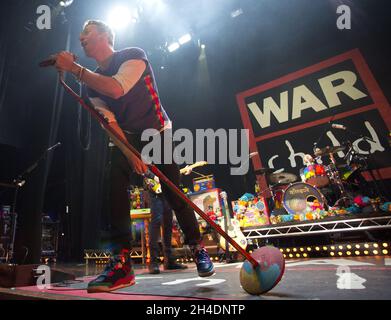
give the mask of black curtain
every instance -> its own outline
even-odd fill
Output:
[[[109,170],[108,147],[108,137],[95,120],[88,122],[88,114],[77,105],[70,103],[69,108],[64,112],[62,136],[65,142],[65,204],[68,208],[68,213],[63,212],[62,221],[63,233],[61,250],[63,259],[67,261],[78,261],[82,260],[84,249],[99,249],[100,237],[100,231],[107,215],[106,203],[107,205],[107,183],[106,178]]]
[[[9,166],[1,165],[7,173],[7,179],[11,179],[30,167],[35,169],[24,176],[25,183],[19,192],[17,203],[17,227],[15,249],[15,262],[19,264],[38,263],[41,257],[42,216],[54,213],[54,218],[60,222],[59,255],[69,260],[81,259],[84,248],[96,248],[99,242],[99,234],[102,211],[104,181],[106,170],[107,138],[98,124],[92,121],[90,126],[85,113],[81,116],[80,110],[76,103],[70,96],[66,95],[58,82],[57,73],[52,68],[40,69],[37,63],[53,53],[63,50],[72,50],[73,41],[77,41],[78,30],[72,31],[73,24],[68,22],[65,15],[52,16],[52,28],[48,30],[39,30],[36,26],[36,9],[40,2],[19,0],[11,3],[1,4],[0,59],[0,144],[8,146],[0,148],[2,159],[8,159]],[[61,146],[49,152],[44,152],[57,142],[61,142]],[[66,80],[77,90],[77,85],[69,75]],[[12,162],[16,157],[18,161]]]

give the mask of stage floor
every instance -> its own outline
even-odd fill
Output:
[[[182,271],[163,271],[157,275],[150,275],[144,267],[136,266],[136,285],[128,288],[121,289],[111,293],[103,293],[88,294],[85,289],[89,280],[94,279],[94,274],[99,273],[102,266],[71,265],[63,266],[56,266],[57,269],[73,273],[78,276],[77,281],[55,284],[45,290],[40,290],[36,287],[0,288],[0,298],[7,299],[23,299],[76,300],[92,299],[115,300],[210,300],[287,300],[323,300],[334,299],[338,300],[351,299],[378,300],[391,299],[391,257],[359,257],[355,258],[335,258],[287,260],[285,274],[281,281],[273,290],[262,296],[253,296],[248,294],[240,287],[239,274],[241,263],[215,263],[216,274],[208,278],[199,278],[196,273],[195,264],[188,264],[189,269]]]

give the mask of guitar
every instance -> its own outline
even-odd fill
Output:
[[[158,194],[162,193],[162,190],[159,178],[156,176],[151,172],[147,172],[144,176],[143,183],[145,188],[150,191],[156,194]],[[189,166],[189,165],[181,169],[180,170],[180,174],[182,174],[187,175],[191,173],[192,169],[201,166],[208,164],[206,161],[199,161]]]
[[[223,209],[224,217],[219,223],[221,228],[240,246],[245,250],[247,246],[247,240],[243,233],[241,232],[240,227],[239,221],[235,218],[230,218],[230,211],[228,206],[227,195],[224,191],[220,193],[223,203]],[[224,237],[220,237],[219,244],[222,249],[226,249],[227,242]],[[237,251],[230,243],[227,250],[232,251]],[[226,224],[225,221],[223,221],[226,220]],[[227,227],[224,226],[227,225]]]
[[[191,173],[192,169],[197,167],[206,165],[209,164],[205,161],[199,161],[191,165],[187,165],[187,166],[181,169],[180,170],[180,174],[189,175]]]

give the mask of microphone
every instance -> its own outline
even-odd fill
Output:
[[[341,124],[332,124],[331,127],[336,129],[345,130],[347,129],[347,127]]]
[[[56,61],[56,59],[53,55],[51,56],[47,59],[44,60],[38,63],[39,67],[47,67],[55,65]],[[72,54],[75,62],[78,58],[75,54],[73,54],[72,52]]]
[[[46,67],[55,65],[56,61],[56,59],[54,58],[50,58],[45,60],[44,60],[39,63],[39,67]]]

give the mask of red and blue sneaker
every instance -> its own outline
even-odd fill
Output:
[[[131,261],[128,255],[124,256],[125,255],[116,255],[111,258],[103,273],[95,279],[88,283],[87,292],[89,293],[108,292],[127,287],[131,286],[135,284],[135,277],[134,272],[132,268]]]
[[[215,273],[214,266],[211,260],[207,251],[204,247],[200,246],[195,246],[197,247],[192,248],[192,251],[197,268],[198,274],[201,277],[207,277],[212,275]]]

